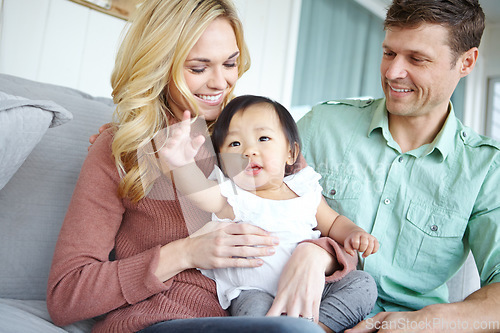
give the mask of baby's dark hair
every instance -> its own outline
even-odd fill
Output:
[[[279,103],[266,97],[253,95],[242,95],[231,100],[222,111],[217,120],[213,128],[212,141],[216,154],[219,155],[221,147],[227,135],[230,123],[234,115],[239,111],[243,111],[250,106],[260,104],[266,104],[272,107],[278,116],[285,135],[290,145],[292,156],[297,156],[300,154],[301,144],[297,126],[294,119],[286,108]],[[289,174],[293,173],[293,166],[287,168],[285,174]]]

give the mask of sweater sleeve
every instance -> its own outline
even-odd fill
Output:
[[[122,198],[118,197],[117,190],[120,179],[111,152],[112,135],[110,130],[100,135],[91,149],[82,167],[56,246],[48,282],[47,297],[47,306],[54,323],[62,326],[73,322],[98,316],[123,306],[141,301],[168,288],[168,283],[164,284],[153,275],[159,260],[160,245],[125,259],[110,261],[109,256],[115,244],[115,238],[120,227],[125,209]]]

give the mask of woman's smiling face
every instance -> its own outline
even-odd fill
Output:
[[[189,53],[184,64],[184,77],[188,88],[193,95],[199,109],[200,115],[209,121],[216,119],[220,113],[224,102],[238,78],[238,63],[239,51],[234,31],[228,20],[221,18],[217,18],[209,25]],[[168,102],[171,110],[178,119],[182,119],[183,110],[191,110],[189,104],[171,80],[168,87],[169,91]]]

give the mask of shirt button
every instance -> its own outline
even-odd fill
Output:
[[[463,130],[462,134],[464,138],[467,137],[467,133],[464,131]]]
[[[403,156],[400,156],[398,159],[398,160],[400,163],[403,162]]]
[[[436,231],[438,230],[438,226],[436,225],[432,225],[430,228],[431,230],[435,232]]]
[[[330,191],[330,195],[334,196],[336,194],[336,190],[335,189],[331,189]]]
[[[384,201],[385,204],[387,205],[391,203],[390,199],[386,198]]]

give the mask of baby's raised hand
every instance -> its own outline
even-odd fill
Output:
[[[159,150],[160,159],[162,159],[166,162],[170,169],[181,167],[194,162],[194,158],[200,148],[205,140],[204,136],[200,135],[193,138],[191,136],[191,114],[189,111],[185,111],[181,122],[170,126],[169,130],[170,134],[166,140],[164,147]]]
[[[346,238],[344,243],[344,247],[346,252],[354,256],[356,250],[361,253],[363,253],[362,257],[365,258],[372,254],[376,253],[379,248],[379,244],[377,239],[373,236],[365,231],[361,229],[362,230],[356,230],[350,233]]]

